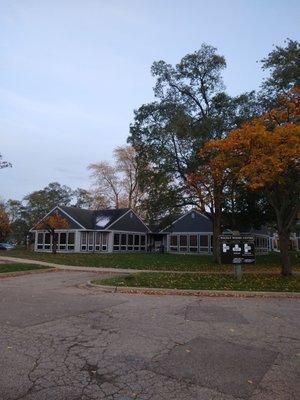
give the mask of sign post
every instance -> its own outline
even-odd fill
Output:
[[[234,275],[237,280],[241,280],[243,273],[242,268],[242,264],[247,264],[255,262],[255,256],[254,237],[249,235],[220,235],[221,255],[221,264],[234,264]]]

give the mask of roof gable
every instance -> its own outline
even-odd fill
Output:
[[[112,230],[116,230],[134,232],[147,232],[151,231],[149,229],[146,225],[133,211],[129,209],[126,213],[108,227],[108,228]]]
[[[55,214],[57,214],[68,221],[70,228],[68,229],[82,229],[82,226],[71,216],[63,211],[60,207],[57,206],[53,209],[42,218],[41,220],[37,222],[31,230],[33,231],[37,229],[38,225],[47,218]]]
[[[213,228],[211,220],[209,218],[195,210],[192,210],[176,220],[169,226],[160,232],[179,232],[177,233],[184,232],[186,233],[191,232],[212,232]]]

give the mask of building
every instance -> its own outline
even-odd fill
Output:
[[[52,210],[30,230],[35,234],[35,243],[34,247],[35,251],[51,251],[52,247],[52,238],[50,234],[47,230],[40,230],[38,227],[43,220],[55,214],[59,215],[68,221],[69,225],[69,229],[57,229],[57,251],[62,252],[97,252],[132,251],[146,251],[146,240],[149,229],[136,213],[129,209],[88,210],[82,209],[77,207],[57,206]]]
[[[42,221],[52,215],[57,214],[67,220],[69,225],[69,229],[57,229],[57,251],[62,252],[132,252],[163,251],[172,253],[191,254],[213,254],[213,229],[211,220],[203,214],[196,210],[190,210],[163,230],[151,230],[133,210],[127,209],[85,210],[77,207],[57,206],[46,215],[31,231],[35,236],[34,251],[52,251],[52,236],[47,230],[39,229]],[[267,232],[262,230],[243,229],[242,233],[254,235],[257,254],[263,254],[270,251],[270,239]]]
[[[173,253],[189,253],[193,254],[197,253],[202,254],[211,254],[213,250],[213,245],[212,241],[213,233],[212,221],[206,216],[195,210],[191,210],[176,220],[168,227],[160,231],[160,235],[162,236],[162,241],[166,251]]]

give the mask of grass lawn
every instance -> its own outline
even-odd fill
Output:
[[[213,262],[212,256],[204,255],[191,255],[148,253],[113,253],[109,254],[77,253],[70,254],[58,253],[55,255],[51,253],[39,253],[22,249],[17,249],[1,253],[6,256],[17,257],[68,265],[78,266],[99,267],[126,268],[146,270],[187,271],[232,271],[232,265],[225,265],[219,266]],[[262,256],[257,256],[257,260],[256,264],[244,266],[244,270],[252,271],[275,270],[274,272],[280,271],[280,261],[278,252]],[[294,269],[300,271],[300,253],[291,253]]]
[[[222,290],[255,291],[297,292],[300,292],[300,276],[287,278],[279,275],[257,275],[253,274],[249,275],[244,275],[241,281],[238,281],[231,276],[225,275],[204,275],[192,274],[152,273],[143,272],[132,275],[116,277],[103,280],[100,279],[93,281],[94,284],[125,287],[139,287],[162,288],[204,290]]]
[[[24,271],[42,269],[48,269],[49,267],[32,264],[13,263],[1,264],[0,262],[0,273],[6,273],[18,271]]]

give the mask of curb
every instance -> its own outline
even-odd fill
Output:
[[[208,290],[167,289],[160,288],[132,287],[109,286],[93,284],[91,281],[88,281],[86,285],[87,287],[100,289],[102,291],[112,293],[132,294],[153,295],[161,295],[206,297],[219,297],[262,298],[287,298],[300,299],[300,292],[262,292],[252,291]]]

